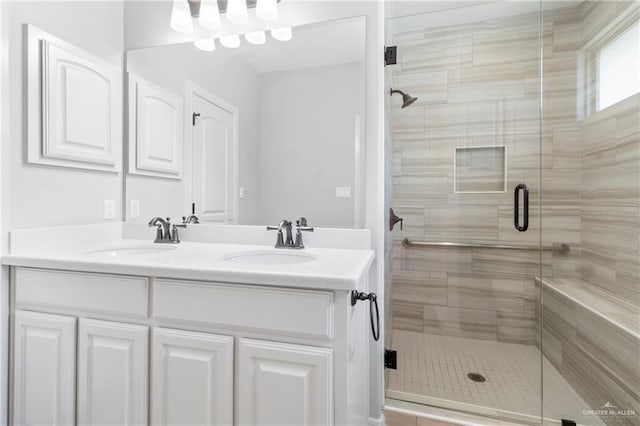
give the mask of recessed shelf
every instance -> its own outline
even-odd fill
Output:
[[[454,175],[454,189],[456,193],[483,193],[506,192],[506,174],[507,170],[506,161],[506,146],[478,146],[476,147],[456,147],[455,152]]]

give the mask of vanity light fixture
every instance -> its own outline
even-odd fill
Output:
[[[170,22],[171,28],[180,33],[194,33],[193,19],[197,19],[199,26],[210,31],[216,31],[222,27],[221,14],[226,14],[226,20],[234,24],[244,25],[249,23],[248,9],[255,8],[257,18],[267,21],[273,21],[279,17],[278,4],[281,0],[173,0]],[[287,41],[292,39],[292,30],[290,26],[271,29],[271,36],[278,41]],[[237,48],[241,46],[240,33],[226,36],[219,37],[220,44],[229,48]],[[244,34],[246,40],[251,44],[260,45],[266,42],[265,31],[254,31]],[[210,38],[194,40],[195,47],[205,51],[212,51],[216,49],[214,33]]]
[[[273,38],[279,41],[288,41],[292,39],[292,31],[291,27],[284,27],[280,28],[276,28],[271,30],[271,34]]]
[[[171,28],[178,32],[183,33],[193,33],[193,26],[189,4],[187,0],[173,0],[172,10],[170,24]]]
[[[209,52],[214,51],[216,47],[214,38],[206,38],[208,39],[195,40],[194,43],[197,48],[201,50]]]
[[[236,48],[240,47],[241,43],[239,35],[235,34],[233,35],[223,36],[219,39],[221,44],[226,47],[229,48]]]
[[[245,37],[248,42],[255,45],[260,45],[265,43],[266,41],[266,36],[264,31],[255,31],[257,32],[252,32],[245,34]]]
[[[204,28],[211,30],[215,30],[221,28],[221,21],[219,9],[217,0],[201,0],[199,14],[199,24]]]
[[[277,0],[257,0],[256,7],[256,16],[261,19],[267,21],[271,21],[277,19],[279,15],[278,11]]]
[[[245,24],[249,22],[247,3],[246,0],[228,0],[227,5],[226,16],[228,21],[235,24]]]

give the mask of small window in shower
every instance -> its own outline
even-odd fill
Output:
[[[480,146],[478,147],[456,147],[455,152],[454,177],[455,193],[483,193],[506,192],[506,146]]]
[[[598,110],[604,109],[635,94],[640,92],[640,24],[636,22],[601,49],[598,53],[598,91],[597,96]]]

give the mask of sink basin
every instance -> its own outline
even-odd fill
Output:
[[[169,251],[175,250],[176,246],[147,245],[140,245],[138,246],[134,246],[110,248],[97,250],[86,253],[92,255],[99,255],[111,257],[118,257],[141,256],[170,252]]]
[[[286,251],[268,251],[253,251],[234,253],[222,257],[223,260],[230,262],[244,264],[265,265],[294,264],[310,262],[317,259],[315,256],[305,253]]]

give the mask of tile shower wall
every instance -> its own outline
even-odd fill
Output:
[[[640,307],[640,95],[636,94],[601,111],[592,110],[585,118],[573,125],[574,145],[579,148],[574,160],[580,180],[580,214],[582,253],[579,272],[566,279],[549,279],[550,274],[545,273],[543,332],[542,350],[545,356],[589,405],[594,410],[608,402],[622,409],[633,410],[640,414]],[[594,81],[580,82],[575,74],[580,54],[589,55],[589,46],[598,46],[619,29],[613,24],[631,8],[634,2],[587,2],[575,7],[575,24],[571,30],[573,44],[565,50],[566,61],[545,58],[545,79],[549,73],[560,82],[564,79],[565,93],[586,93],[586,103],[591,102],[588,88],[595,88]],[[639,416],[602,418],[607,425],[638,425]],[[575,101],[565,105],[572,111],[582,106]],[[553,94],[544,102],[553,109]],[[640,16],[636,5],[635,20]]]
[[[575,62],[571,62],[579,41],[573,31],[578,25],[574,10],[566,9],[555,13],[544,25],[545,54],[550,57],[554,69],[545,85],[553,99],[553,108],[545,113],[546,126],[541,150],[540,145],[538,13],[534,13],[452,26],[433,26],[425,14],[423,29],[395,30],[394,41],[398,46],[398,64],[392,70],[392,85],[419,98],[411,107],[401,109],[397,98],[393,110],[393,206],[398,215],[404,217],[404,230],[394,230],[392,309],[394,329],[508,342],[535,343],[537,329],[535,315],[537,297],[533,277],[540,274],[540,256],[537,252],[485,249],[406,249],[401,246],[404,237],[421,240],[471,242],[495,244],[538,244],[540,228],[540,183],[545,192],[543,212],[546,241],[569,243],[573,249],[568,257],[544,252],[543,264],[557,276],[576,274],[579,266],[580,252],[580,174],[579,130],[575,117]],[[467,179],[464,192],[457,192],[454,172],[456,147],[483,147],[506,146],[506,192],[470,193]],[[529,232],[517,233],[513,226],[513,187],[525,181],[531,189],[531,217]],[[505,177],[495,170],[496,156],[479,155],[472,167],[461,171],[473,172],[478,185],[476,190],[495,189]],[[539,170],[540,160],[543,166],[542,183]],[[574,90],[565,90],[567,83]]]
[[[582,121],[580,128],[582,179],[582,239],[583,245],[582,268],[582,278],[590,284],[607,291],[632,304],[640,315],[640,95],[636,95],[600,111],[592,113]],[[632,1],[620,2],[588,2],[583,6],[581,40],[583,46],[598,37],[601,30],[632,6]],[[639,13],[636,5],[635,14],[637,20]]]

